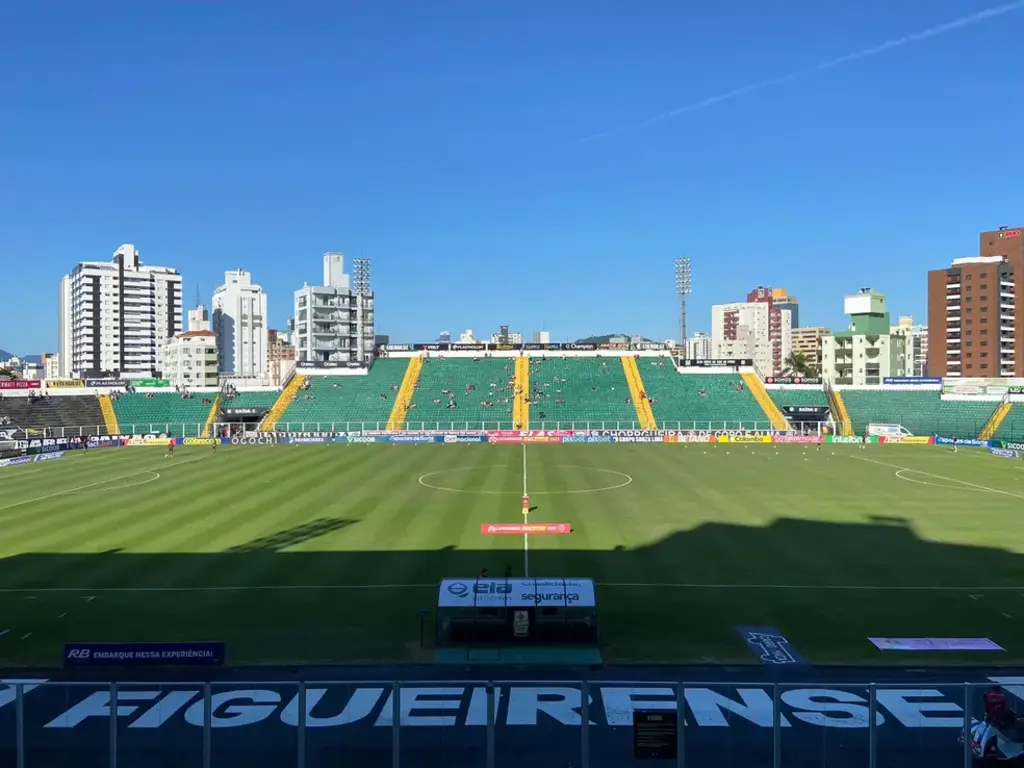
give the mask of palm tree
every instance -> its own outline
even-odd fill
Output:
[[[788,376],[799,377],[805,377],[814,376],[816,372],[814,367],[810,360],[801,352],[791,352],[784,362],[784,374]]]

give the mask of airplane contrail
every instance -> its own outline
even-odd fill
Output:
[[[640,121],[618,128],[595,133],[581,138],[579,142],[588,142],[640,129],[685,114],[694,112],[771,87],[784,84],[792,80],[876,55],[890,50],[945,34],[970,25],[1019,10],[1024,9],[1024,0],[1017,1],[976,12],[958,19],[945,23],[830,60],[808,69],[753,83],[670,110]]]

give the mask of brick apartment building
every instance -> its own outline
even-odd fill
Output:
[[[1024,377],[1024,321],[1019,300],[1024,294],[1024,235],[1021,228],[1002,227],[998,230],[980,233],[979,256],[955,259],[950,267],[928,272],[928,375],[947,377]]]

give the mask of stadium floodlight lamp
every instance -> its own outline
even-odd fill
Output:
[[[352,266],[353,276],[353,286],[356,294],[365,296],[371,293],[371,278],[370,259],[363,257],[353,258]]]
[[[682,296],[690,294],[692,286],[691,277],[691,262],[689,257],[675,259],[675,283],[676,293]]]

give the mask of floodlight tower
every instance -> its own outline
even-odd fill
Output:
[[[675,258],[675,289],[680,298],[680,343],[685,348],[687,336],[687,311],[686,298],[691,292],[691,261],[689,257]]]

